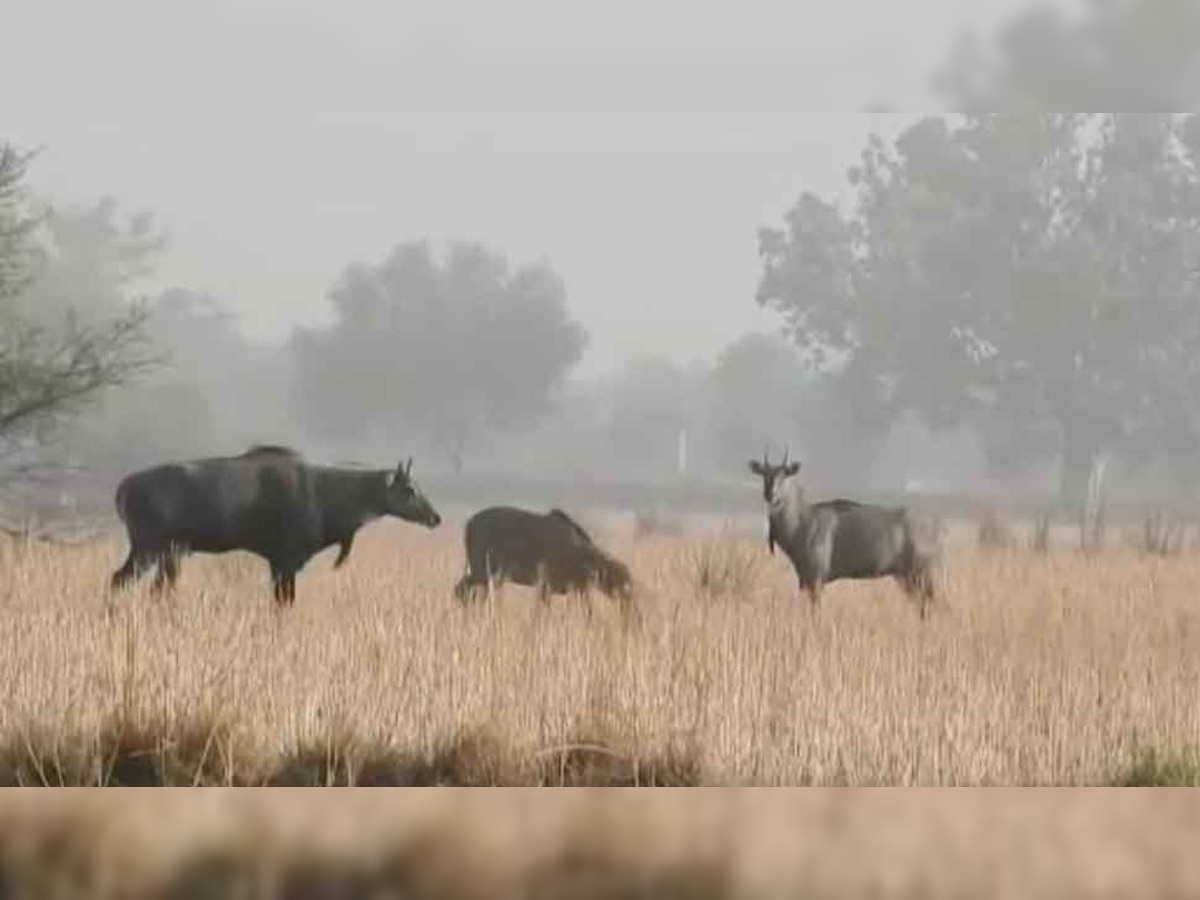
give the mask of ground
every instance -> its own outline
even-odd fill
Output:
[[[0,625],[0,676],[8,694],[0,715],[0,775],[11,783],[506,783],[667,783],[729,785],[1084,785],[1118,782],[1148,758],[1179,759],[1200,742],[1200,706],[1197,702],[1200,558],[1190,555],[1159,559],[1124,548],[1089,557],[1063,548],[1044,557],[1022,549],[988,553],[954,541],[940,583],[946,600],[925,624],[892,581],[835,584],[815,618],[781,554],[770,556],[760,535],[639,536],[593,523],[599,541],[630,563],[638,587],[637,616],[624,616],[604,597],[594,598],[594,618],[567,596],[542,610],[527,589],[508,585],[493,602],[464,610],[451,595],[463,565],[459,531],[454,523],[432,532],[393,522],[367,527],[344,569],[332,571],[333,549],[314,559],[299,577],[296,607],[281,613],[273,608],[265,564],[246,555],[189,558],[174,597],[156,602],[148,584],[109,598],[106,581],[125,553],[120,534],[77,547],[5,545]]]
[[[126,549],[119,533],[79,546],[0,544],[0,673],[7,701],[0,709],[0,779],[10,784],[209,785],[1019,785],[1198,784],[1198,556],[1153,557],[1119,546],[1101,555],[979,550],[966,526],[954,529],[941,585],[947,600],[923,626],[897,586],[887,581],[833,585],[817,617],[797,593],[786,559],[769,554],[752,521],[721,535],[707,522],[680,536],[641,536],[602,517],[589,517],[597,539],[630,563],[638,584],[638,617],[625,617],[599,596],[592,619],[568,597],[542,610],[529,589],[507,586],[491,604],[463,610],[451,595],[462,566],[459,522],[431,532],[393,523],[368,527],[347,566],[335,573],[330,549],[302,572],[294,609],[274,610],[264,563],[244,555],[188,559],[175,597],[157,602],[142,586],[111,598],[105,586]],[[1174,795],[992,792],[418,792],[403,804],[376,793],[217,791],[14,795],[0,813],[0,884],[24,896],[46,895],[66,877],[80,896],[229,897],[267,868],[282,880],[278,896],[547,897],[1022,896],[1186,896],[1200,888],[1200,859],[1184,845],[1200,807]]]

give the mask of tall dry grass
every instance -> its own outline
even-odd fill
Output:
[[[246,555],[186,559],[176,595],[156,602],[144,584],[108,602],[107,581],[126,549],[121,538],[76,548],[6,545],[0,556],[0,666],[0,775],[12,783],[644,783],[788,785],[1023,785],[1112,783],[1143,763],[1150,749],[1167,758],[1200,746],[1199,561],[1191,556],[1164,557],[953,551],[942,579],[946,599],[925,625],[891,581],[831,585],[819,616],[812,616],[783,555],[769,556],[761,539],[729,537],[731,560],[721,565],[705,538],[607,536],[603,542],[630,563],[640,587],[640,621],[632,623],[597,596],[594,618],[562,596],[543,610],[527,589],[507,586],[493,603],[461,609],[451,595],[462,566],[458,532],[379,524],[364,531],[348,565],[334,573],[325,553],[301,573],[296,606],[280,615],[271,606],[265,563]],[[726,572],[735,590],[712,590],[714,572]]]

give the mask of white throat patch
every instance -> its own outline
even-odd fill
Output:
[[[794,490],[793,479],[796,476],[787,476],[775,482],[771,498],[769,502],[769,507],[774,510],[781,510],[786,506]]]

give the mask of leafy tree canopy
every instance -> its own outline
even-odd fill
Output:
[[[783,228],[763,229],[759,245],[764,265],[757,301],[781,311],[796,342],[815,353],[838,351],[848,357],[844,373],[855,407],[881,424],[907,409],[917,409],[933,427],[948,427],[970,416],[980,418],[995,463],[1016,467],[1053,454],[1062,455],[1064,495],[1077,497],[1094,456],[1111,449],[1137,460],[1161,445],[1166,429],[1197,420],[1200,383],[1200,307],[1196,292],[1200,260],[1200,179],[1197,117],[1172,114],[990,113],[968,115],[958,122],[930,116],[909,128],[891,145],[874,136],[850,175],[854,199],[847,210],[807,192],[787,215]]]
[[[1196,283],[1200,205],[1200,116],[1174,113],[1055,113],[1061,108],[1169,109],[1187,106],[1200,86],[1200,5],[1191,0],[1090,0],[1081,16],[1070,17],[1049,1],[1016,16],[989,47],[964,39],[934,82],[961,114],[923,118],[890,144],[874,135],[849,175],[853,199],[844,206],[804,193],[781,226],[760,233],[763,269],[757,300],[781,311],[795,340],[817,354],[836,352],[844,364],[839,380],[860,426],[882,428],[904,409],[916,409],[937,428],[969,419],[980,427],[993,464],[1016,469],[1041,458],[1060,457],[1064,499],[1078,499],[1093,462],[1113,450],[1133,464],[1164,451],[1178,474],[1200,482],[1194,449],[1200,436],[1195,358],[1200,337]]]
[[[1113,109],[1143,111],[1186,108],[1200,90],[1200,5],[1193,0],[1089,0],[1082,16],[1069,16],[1059,5],[1045,2],[1017,16],[1001,30],[993,48],[967,36],[960,40],[948,64],[935,79],[935,85],[957,110],[980,112],[987,110],[1042,112],[1064,109]]]
[[[379,265],[350,265],[329,295],[335,318],[328,330],[299,329],[291,342],[297,365],[302,414],[317,433],[347,437],[372,432],[398,438],[424,433],[446,451],[460,468],[467,438],[482,429],[515,429],[535,422],[551,408],[557,387],[581,357],[586,344],[586,332],[569,316],[565,285],[551,269],[541,264],[512,268],[502,256],[474,243],[454,242],[440,260],[425,241],[397,246]]]
[[[781,336],[752,333],[733,340],[717,357],[711,378],[709,422],[714,455],[723,468],[741,474],[748,456],[757,456],[769,444],[789,441],[793,455],[799,455],[803,448],[795,438],[800,431],[808,384],[807,374],[795,347]],[[775,454],[782,452],[782,446],[775,446]]]
[[[709,386],[707,369],[701,365],[681,366],[663,357],[649,355],[632,359],[609,387],[611,410],[606,429],[611,462],[614,467],[639,480],[672,474],[676,471],[679,436],[682,430],[688,433],[689,456],[694,460],[700,454],[699,439],[703,430],[705,394]]]

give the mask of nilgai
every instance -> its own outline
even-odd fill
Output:
[[[113,574],[111,584],[116,590],[157,562],[156,591],[175,585],[179,557],[192,552],[219,554],[240,549],[258,555],[269,563],[276,604],[294,604],[296,573],[316,554],[333,545],[340,546],[333,568],[339,568],[349,556],[357,530],[368,522],[387,515],[435,529],[442,519],[411,478],[411,459],[392,470],[359,470],[310,464],[286,446],[256,445],[240,455],[162,464],[127,475],[118,485],[115,496],[116,509],[127,530],[131,550],[123,565]]]
[[[802,464],[789,461],[786,451],[782,464],[771,464],[765,451],[762,461],[750,460],[749,470],[762,479],[764,501],[768,508],[768,547],[773,554],[776,545],[781,546],[793,565],[801,591],[808,591],[814,612],[819,606],[824,585],[838,580],[895,577],[910,598],[918,602],[921,620],[926,619],[928,607],[936,600],[933,572],[940,550],[936,524],[917,517],[906,508],[864,504],[842,498],[809,504],[797,476]]]
[[[473,598],[478,590],[490,585],[493,589],[507,580],[525,586],[537,586],[540,600],[547,603],[550,595],[571,592],[583,595],[592,585],[607,596],[620,600],[627,608],[633,596],[633,583],[628,567],[596,545],[588,533],[565,512],[557,508],[543,514],[509,506],[493,506],[473,514],[464,527],[464,541],[468,568],[455,588],[455,597],[464,602]]]

